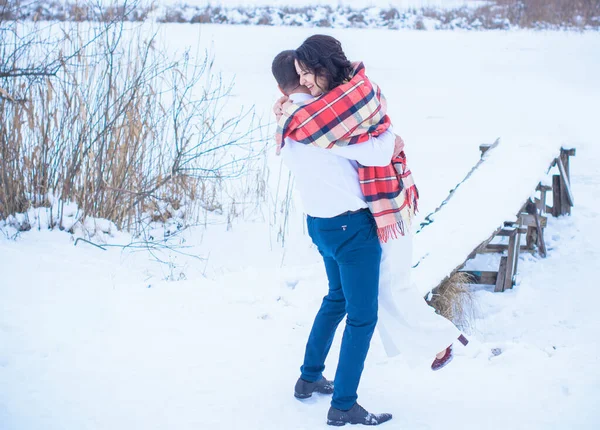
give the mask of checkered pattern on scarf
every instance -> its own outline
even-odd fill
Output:
[[[367,142],[370,136],[378,136],[389,128],[391,122],[386,113],[387,109],[386,101],[379,88],[366,77],[364,64],[360,63],[355,66],[354,75],[349,81],[338,86],[315,100],[302,105],[292,104],[285,109],[279,121],[276,134],[277,154],[284,145],[286,136],[297,142],[328,149],[335,145],[343,146]],[[404,235],[405,224],[410,224],[417,210],[419,196],[410,171],[407,166],[405,153],[401,152],[387,167],[359,166],[359,177],[361,188],[377,224],[379,239],[384,242],[399,235]]]

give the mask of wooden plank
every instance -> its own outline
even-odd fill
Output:
[[[522,213],[524,214],[520,214],[520,217],[522,221],[522,225],[528,227],[535,227],[537,226],[534,215],[532,214]],[[545,217],[540,217],[540,223],[542,228],[546,228],[547,226],[547,218]]]
[[[497,280],[496,282],[494,291],[497,292],[503,292],[504,290],[506,272],[507,262],[507,257],[501,257],[498,273]]]
[[[459,272],[468,274],[471,278],[473,284],[496,285],[498,274],[498,272],[492,271],[470,271],[462,270]]]
[[[485,254],[502,253],[508,249],[508,245],[496,244],[492,244],[494,245],[489,245],[490,248],[486,248],[478,251],[479,254]],[[534,249],[530,249],[525,245],[521,245],[520,248],[520,253],[526,252],[528,253],[535,254],[535,247]]]
[[[519,226],[517,225],[520,225],[516,222],[510,222],[506,221],[508,222],[504,222],[504,228],[512,228],[516,231],[522,234],[526,234],[526,227],[521,227],[517,229],[514,228]],[[502,234],[502,230],[496,233],[496,236],[509,236],[509,234],[503,233]]]
[[[570,213],[570,207],[574,205],[574,199],[571,190],[570,184],[569,175],[562,159],[559,157],[558,162],[559,170],[561,174],[561,192],[564,192],[566,196],[569,205],[568,210],[569,215]],[[561,202],[562,204],[562,199]]]
[[[553,175],[552,179],[553,181],[553,199],[552,214],[555,218],[561,215],[561,184],[560,175]]]
[[[569,156],[575,156],[576,154],[576,148],[563,148],[565,147],[561,148],[561,154],[564,153]]]
[[[505,237],[510,237],[515,235],[518,233],[518,229],[514,228],[505,228],[498,232],[496,236]]]
[[[508,254],[506,266],[506,274],[504,282],[504,290],[512,289],[515,263],[516,258],[518,258],[518,251],[516,248],[516,241],[517,235],[510,237],[509,241],[508,250]]]
[[[536,191],[551,191],[552,189],[552,187],[547,185],[542,185],[544,184],[539,183],[537,187],[536,186]]]
[[[479,253],[500,253],[505,251],[508,250],[509,246],[508,244],[488,244],[485,249],[479,251]],[[526,245],[521,245],[520,247],[520,251],[527,251],[528,249]]]

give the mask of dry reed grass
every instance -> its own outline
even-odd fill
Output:
[[[119,228],[134,230],[147,212],[160,219],[169,214],[156,214],[159,202],[167,202],[169,207],[179,207],[192,201],[206,209],[222,207],[218,188],[228,179],[253,168],[248,149],[252,143],[262,138],[254,127],[253,111],[245,111],[224,120],[222,115],[231,89],[213,75],[211,58],[207,55],[201,63],[193,63],[188,52],[181,58],[170,60],[154,47],[154,35],[144,34],[139,27],[125,25],[120,19],[83,26],[77,24],[45,26],[43,30],[35,23],[8,22],[0,20],[1,37],[0,56],[3,60],[0,69],[0,220],[16,213],[26,212],[29,207],[48,205],[48,196],[52,195],[62,202],[75,202],[85,216],[104,218],[115,222]],[[228,154],[236,151],[237,159],[233,160]],[[258,188],[256,198],[264,191]]]
[[[469,275],[462,272],[457,272],[436,289],[431,296],[429,303],[439,314],[452,321],[458,327],[466,331],[470,331],[474,326],[474,298],[469,286],[473,279]]]

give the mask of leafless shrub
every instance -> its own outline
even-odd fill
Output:
[[[415,29],[418,30],[426,30],[426,26],[425,25],[422,17],[420,17],[416,20],[415,25]]]
[[[598,27],[598,21],[593,19],[600,17],[600,1],[596,0],[496,0],[497,4],[505,7],[507,13],[507,17],[516,25],[529,28],[538,26],[542,23],[558,26],[580,27],[591,26]]]
[[[250,143],[260,139],[251,110],[225,113],[231,86],[212,73],[212,60],[207,54],[199,63],[188,52],[175,61],[154,48],[155,34],[145,35],[138,26],[128,25],[120,18],[92,24],[75,24],[40,26],[33,22],[0,21],[1,42],[0,53],[0,218],[25,211],[31,206],[48,205],[47,196],[52,194],[61,202],[76,202],[83,215],[109,219],[122,228],[136,230],[146,213],[158,220],[168,214],[157,214],[157,208],[168,206],[174,208],[205,198],[207,207],[217,207],[224,202],[215,201],[216,189],[227,179],[238,177],[249,166],[248,159],[259,154],[250,151]]]
[[[201,23],[199,24],[205,23],[209,23],[211,22],[211,18],[210,11],[207,7],[206,9],[198,13],[194,14],[194,15],[191,19],[190,23]]]
[[[368,8],[354,9],[344,6],[333,8],[329,6],[306,7],[242,6],[230,8],[209,5],[202,9],[197,6],[177,4],[166,7],[164,14],[158,18],[158,22],[175,22],[274,25],[329,27],[334,25],[342,16],[346,25],[356,28],[374,27],[427,29],[422,18],[437,19],[440,24],[434,27],[442,29],[508,29],[514,26],[525,28],[555,28],[598,29],[600,25],[600,0],[496,0],[479,7],[443,8],[413,8],[401,12],[394,8],[379,10],[379,20],[373,19]],[[147,19],[151,10],[150,6],[139,6],[126,12],[123,6],[110,5],[106,6],[96,5],[92,7],[75,0],[64,2],[54,0],[41,4],[32,0],[1,0],[0,5],[0,15],[7,19],[20,19],[62,21],[104,21],[118,18],[130,21],[141,21]],[[2,8],[2,4],[7,5],[19,4],[20,8]],[[276,24],[273,17],[278,15],[280,19]]]
[[[272,25],[272,20],[271,16],[265,13],[261,15],[257,22],[257,25]]]
[[[181,9],[168,9],[165,14],[165,15],[160,18],[159,17],[159,22],[166,23],[184,23],[188,20],[184,17],[183,12]]]
[[[381,13],[381,18],[385,21],[392,21],[397,19],[401,16],[400,15],[399,11],[395,8],[391,8],[387,10],[383,10]]]

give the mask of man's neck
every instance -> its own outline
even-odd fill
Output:
[[[292,92],[288,95],[291,100],[295,100],[304,101],[312,98],[312,96],[310,92],[300,91],[294,91],[296,92]]]

